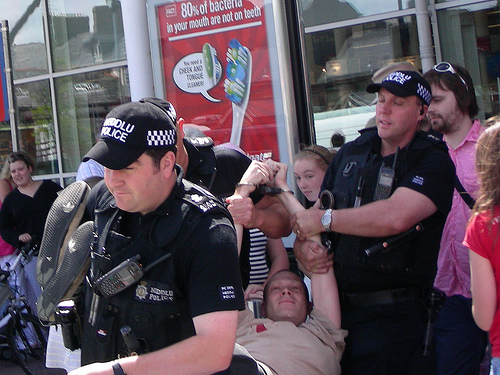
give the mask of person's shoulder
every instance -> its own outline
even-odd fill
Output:
[[[43,180],[42,182],[42,186],[43,186],[48,190],[53,191],[57,191],[55,192],[62,190],[62,187],[58,184],[51,180]]]
[[[420,131],[416,133],[416,134],[412,143],[411,148],[416,149],[425,148],[429,148],[433,147],[448,152],[447,144],[440,138],[433,134],[429,132],[424,131]]]
[[[182,183],[182,190],[180,198],[187,204],[190,206],[195,207],[196,211],[203,215],[208,214],[222,214],[225,216],[230,216],[223,203],[211,193],[207,190],[183,178]]]

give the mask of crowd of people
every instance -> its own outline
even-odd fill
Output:
[[[95,232],[93,244],[79,244],[91,252],[90,268],[81,294],[75,300],[81,333],[77,362],[66,368],[71,375],[198,374],[292,375],[297,374],[478,374],[491,363],[491,374],[500,374],[499,293],[498,221],[500,200],[500,121],[480,124],[473,81],[465,68],[442,61],[423,75],[407,63],[385,67],[375,74],[366,91],[377,94],[376,116],[354,141],[346,142],[342,132],[332,134],[331,149],[316,145],[305,146],[294,156],[292,185],[287,165],[274,160],[251,161],[241,149],[215,144],[205,135],[185,136],[188,126],[166,99],[148,98],[115,107],[105,118],[99,140],[85,156],[78,175],[93,187],[85,204]],[[61,187],[51,182],[32,180],[34,164],[26,153],[12,153],[8,158],[9,171],[0,182],[0,255],[2,263],[25,243],[42,238],[46,216]],[[293,249],[285,249],[281,238],[295,233]],[[114,137],[116,124],[126,124],[127,137]],[[41,288],[32,288],[33,300],[39,297]],[[296,185],[302,199],[293,194]],[[35,269],[25,271],[35,277]]]

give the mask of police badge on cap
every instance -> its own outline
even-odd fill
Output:
[[[139,158],[146,150],[158,148],[175,148],[177,140],[177,135],[175,126],[176,120],[175,110],[171,104],[165,100],[154,98],[146,98],[141,100],[120,105],[109,112],[104,121],[101,130],[99,140],[83,159],[84,162],[91,158],[110,169],[117,170],[127,167]]]

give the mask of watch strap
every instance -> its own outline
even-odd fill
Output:
[[[121,366],[119,362],[115,361],[112,366],[113,371],[114,375],[126,375],[126,374]]]

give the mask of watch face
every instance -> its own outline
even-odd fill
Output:
[[[322,222],[323,226],[329,226],[331,222],[331,210],[329,209],[328,211],[327,209],[323,215],[321,222]]]

